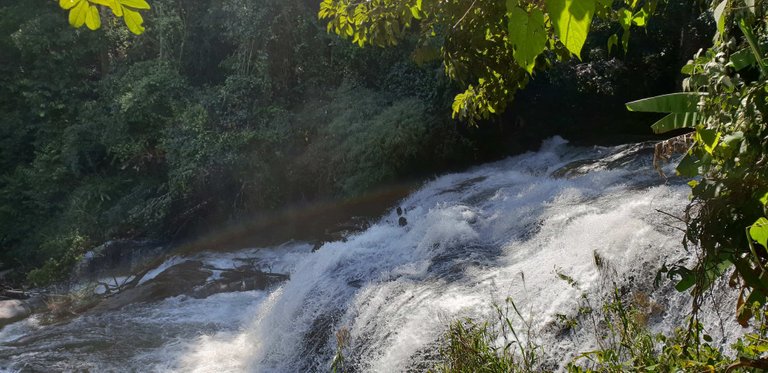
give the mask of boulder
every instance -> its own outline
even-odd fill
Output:
[[[4,327],[4,326],[21,320],[27,317],[31,314],[31,308],[23,301],[14,299],[12,300],[8,300],[0,301],[0,328]]]

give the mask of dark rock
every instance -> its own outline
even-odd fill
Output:
[[[402,212],[402,208],[401,207],[397,207],[396,211],[398,216],[401,216],[403,211]]]
[[[100,312],[119,309],[129,304],[153,302],[176,296],[184,295],[196,298],[205,298],[217,293],[256,290],[263,290],[288,279],[288,275],[263,272],[255,269],[243,268],[224,270],[216,280],[208,281],[216,268],[206,268],[201,261],[186,261],[171,267],[162,272],[154,278],[138,286],[124,290],[103,300],[90,311],[95,312]]]
[[[325,243],[323,242],[315,242],[312,249],[311,248],[311,252],[315,252],[319,250],[322,246]]]
[[[289,276],[282,274],[268,273],[257,270],[249,269],[238,269],[230,271],[226,271],[221,274],[219,279],[208,283],[192,291],[189,295],[196,298],[205,298],[211,295],[224,292],[250,291],[253,290],[263,290],[287,280]]]
[[[92,281],[106,277],[123,275],[129,273],[136,273],[139,269],[160,258],[168,251],[168,247],[162,245],[156,241],[114,240],[105,243],[89,251],[75,269],[73,276],[73,282]]]
[[[167,269],[154,278],[139,286],[125,290],[105,299],[93,308],[91,312],[99,312],[118,309],[130,304],[144,302],[152,302],[175,296],[193,293],[196,288],[205,285],[208,278],[212,275],[211,271],[203,268],[202,262],[198,261],[188,261],[175,265]]]
[[[25,292],[21,290],[11,289],[1,289],[0,292],[0,300],[11,299],[23,300],[29,298],[29,295]]]
[[[401,216],[398,221],[398,224],[401,226],[406,226],[407,224],[407,220],[406,218]]]

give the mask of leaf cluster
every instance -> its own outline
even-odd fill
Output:
[[[99,6],[110,9],[113,15],[118,18],[123,18],[125,24],[131,32],[138,35],[145,31],[143,24],[143,18],[138,10],[146,10],[150,9],[150,5],[144,0],[59,0],[60,7],[65,10],[69,10],[69,24],[76,28],[79,28],[85,25],[92,30],[100,29],[102,23]]]
[[[555,61],[580,56],[594,19],[598,18],[618,22],[622,28],[622,47],[627,48],[631,27],[645,27],[648,18],[656,9],[656,1],[616,0],[547,0],[543,1],[511,0],[504,2],[486,0],[466,1],[402,0],[378,0],[367,2],[348,0],[323,0],[318,17],[328,20],[327,30],[349,39],[358,45],[393,46],[403,39],[409,29],[415,29],[419,37],[419,46],[414,53],[418,59],[439,57],[443,62],[445,73],[467,89],[456,96],[453,105],[453,115],[473,122],[502,112],[518,90],[527,84],[535,69],[543,69]],[[618,44],[618,35],[613,35],[609,42],[609,49]]]

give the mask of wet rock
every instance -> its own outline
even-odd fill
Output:
[[[612,153],[599,158],[578,160],[569,163],[551,173],[551,177],[556,178],[571,178],[581,176],[593,171],[602,170],[610,170],[631,167],[635,169],[642,170],[650,166],[653,159],[654,151],[654,143],[650,142],[633,144],[622,147]]]
[[[207,283],[200,287],[193,290],[189,295],[196,298],[205,298],[214,294],[225,292],[233,292],[257,290],[263,290],[287,280],[289,276],[283,274],[269,273],[251,269],[234,269],[236,270],[222,272],[219,279]]]
[[[0,328],[4,327],[4,326],[21,320],[27,317],[31,314],[31,308],[23,301],[14,299],[12,300],[8,300],[0,301]]]
[[[77,266],[72,278],[73,282],[92,281],[105,277],[118,276],[128,273],[134,273],[140,268],[159,258],[167,252],[168,247],[161,245],[158,241],[112,240],[99,246],[86,253],[84,258]]]
[[[473,186],[487,179],[487,176],[481,176],[463,181],[460,183],[455,185],[451,188],[441,190],[437,195],[441,195],[451,193],[462,193],[464,192]]]
[[[401,216],[398,221],[399,226],[406,226],[407,224],[407,220],[406,218]]]
[[[203,263],[199,261],[186,261],[168,268],[154,278],[139,286],[125,290],[110,297],[106,298],[91,310],[93,312],[99,312],[119,309],[129,304],[147,302],[152,302],[175,296],[193,293],[196,288],[205,284],[208,278],[212,275],[211,271],[203,268]]]
[[[14,299],[21,300],[28,299],[29,295],[25,292],[23,290],[11,289],[0,289],[0,300],[9,299]]]
[[[125,306],[135,303],[145,303],[159,301],[171,297],[184,295],[196,298],[204,298],[218,293],[257,290],[263,290],[288,279],[288,275],[263,272],[258,270],[247,268],[227,269],[225,270],[205,267],[201,261],[186,261],[168,268],[152,279],[138,286],[124,290],[103,300],[90,311],[99,312],[119,309]],[[222,271],[216,279],[210,280],[215,270]]]
[[[599,160],[587,159],[589,160],[582,160],[576,161],[569,163],[562,167],[552,172],[551,177],[556,178],[571,178],[579,176],[584,175],[600,166],[601,165]]]

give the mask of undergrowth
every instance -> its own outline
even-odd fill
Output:
[[[583,318],[587,320],[584,327],[593,328],[596,349],[579,353],[570,361],[552,363],[553,356],[547,356],[547,347],[537,342],[537,334],[532,331],[530,321],[523,316],[511,300],[507,300],[506,310],[511,306],[514,313],[503,312],[503,307],[494,304],[495,320],[484,322],[468,319],[453,322],[445,336],[444,346],[441,350],[441,362],[434,370],[441,373],[488,372],[541,372],[556,369],[556,365],[564,365],[565,371],[573,373],[602,372],[761,372],[768,369],[768,309],[754,305],[755,319],[753,323],[753,332],[746,334],[731,345],[734,355],[725,354],[722,348],[713,343],[712,337],[704,333],[705,329],[701,323],[694,321],[691,328],[678,328],[670,333],[653,333],[646,324],[647,317],[644,305],[636,299],[624,300],[617,289],[599,309],[594,310],[587,306],[580,308],[578,318],[558,318],[561,328],[575,328]]]

